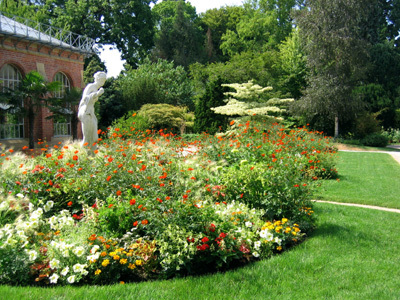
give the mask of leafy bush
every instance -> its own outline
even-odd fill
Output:
[[[167,129],[176,132],[184,133],[187,128],[190,131],[194,124],[194,118],[193,114],[187,112],[187,108],[181,107],[177,107],[172,105],[166,104],[147,104],[142,106],[138,113],[138,114],[146,119],[148,123],[150,128],[153,128],[157,130],[163,129]]]
[[[387,146],[389,141],[387,137],[383,135],[378,133],[374,133],[367,136],[361,141],[363,145],[367,146],[378,147],[385,147]]]
[[[164,103],[177,106],[186,106],[190,109],[194,109],[193,100],[193,88],[185,70],[182,66],[174,67],[173,62],[169,62],[161,59],[156,62],[152,62],[148,59],[136,69],[129,70],[126,75],[120,79],[120,85],[125,105],[126,110],[139,110],[142,105],[149,103]]]
[[[400,143],[400,129],[396,129],[390,128],[388,130],[384,130],[380,133],[388,139],[389,143]]]

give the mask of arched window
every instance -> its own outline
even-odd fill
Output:
[[[24,125],[23,118],[18,116],[14,110],[14,114],[10,105],[0,102],[0,139],[16,139],[23,138],[24,134]],[[0,70],[0,91],[6,92],[10,89],[13,90],[17,88],[20,83],[22,79],[21,72],[17,68],[10,64],[5,64]]]
[[[0,70],[0,86],[6,88],[14,89],[18,86],[22,79],[22,76],[18,69],[12,65],[8,64],[5,64]]]
[[[53,117],[54,132],[54,136],[71,136],[71,120],[70,116],[71,108],[69,104],[70,103],[66,103],[64,107],[60,109],[60,113]],[[58,72],[53,79],[61,84],[59,90],[54,93],[54,96],[58,98],[63,98],[66,92],[67,92],[71,89],[71,85],[69,80],[67,76],[62,72]]]
[[[60,98],[61,98],[64,96],[65,92],[70,90],[71,87],[70,82],[68,78],[64,73],[60,72],[59,72],[55,75],[54,80],[60,83],[61,83],[60,89],[59,90],[55,92],[55,97]]]

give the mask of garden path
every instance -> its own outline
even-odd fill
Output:
[[[398,213],[400,213],[400,209],[396,209],[383,207],[367,205],[358,204],[350,203],[342,203],[330,201],[317,200],[313,200],[314,202],[325,203],[329,203],[339,205],[349,206],[353,206],[372,209],[386,211]],[[368,152],[385,153],[390,154],[400,165],[400,152],[382,151],[368,151],[361,149],[354,148],[350,149],[344,146],[339,146],[339,151],[360,152]],[[400,150],[400,145],[395,145],[387,147],[392,148]]]

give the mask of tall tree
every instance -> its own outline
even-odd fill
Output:
[[[155,46],[152,55],[154,60],[160,58],[172,61],[177,65],[187,67],[194,62],[204,60],[204,40],[201,28],[198,24],[199,20],[194,7],[189,3],[187,3],[183,0],[178,1],[164,1],[154,6],[153,11],[157,20],[156,27],[159,28],[156,34],[155,41]]]
[[[201,20],[203,29],[206,34],[206,52],[208,61],[224,61],[228,60],[228,56],[223,54],[220,48],[222,42],[221,38],[228,30],[236,32],[236,25],[240,20],[243,16],[245,12],[244,8],[239,6],[227,6],[217,9],[211,9],[200,15]]]
[[[0,2],[0,8],[6,7],[8,12],[67,30],[96,39],[97,43],[115,45],[117,49],[121,52],[122,59],[125,59],[130,65],[136,66],[139,60],[147,55],[150,49],[153,45],[154,29],[154,23],[152,14],[150,4],[157,2],[156,0],[54,0],[26,1],[4,0],[7,2]]]
[[[339,121],[345,121],[354,117],[356,111],[360,108],[356,97],[352,97],[352,91],[365,77],[367,69],[369,41],[365,34],[365,29],[362,25],[369,23],[374,8],[375,0],[333,0],[329,1],[319,0],[308,0],[308,8],[300,11],[297,15],[297,21],[302,39],[305,43],[304,47],[307,57],[308,66],[310,70],[309,85],[305,92],[305,94],[296,106],[311,119],[316,116],[323,116],[327,121],[331,121],[334,125],[334,135],[339,136]]]

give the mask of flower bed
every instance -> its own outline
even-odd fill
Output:
[[[290,130],[274,125],[266,131],[249,123],[236,125],[235,134],[223,137],[203,135],[189,143],[179,137],[159,131],[138,132],[133,129],[128,133],[118,128],[111,130],[109,137],[99,141],[99,147],[95,154],[89,155],[75,144],[53,149],[43,148],[43,154],[34,158],[6,151],[1,154],[2,171],[1,175],[0,234],[0,283],[19,284],[50,284],[107,283],[162,278],[222,270],[278,253],[302,241],[315,224],[310,196],[317,179],[335,175],[334,162],[335,152],[331,146],[331,140],[316,132],[310,132],[305,128]]]

